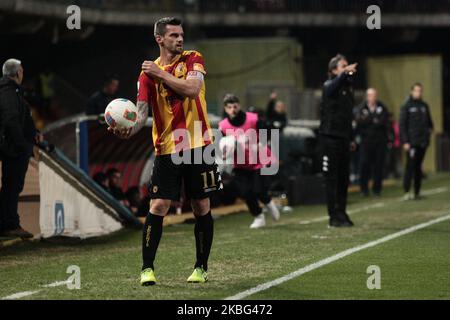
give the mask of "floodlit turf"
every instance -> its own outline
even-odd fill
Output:
[[[139,285],[141,233],[137,231],[125,230],[110,236],[74,244],[24,243],[0,249],[0,298],[22,291],[41,290],[22,299],[223,299],[290,273],[300,268],[348,249],[450,213],[450,174],[439,174],[424,181],[423,190],[435,190],[441,188],[439,193],[430,195],[422,200],[403,202],[398,199],[403,195],[399,186],[387,188],[381,198],[365,199],[356,194],[351,195],[349,209],[356,226],[350,229],[328,229],[326,220],[314,221],[326,214],[325,206],[303,206],[295,208],[294,212],[283,215],[279,223],[270,222],[268,228],[250,231],[251,216],[245,213],[228,216],[216,220],[215,241],[210,259],[209,282],[204,285],[185,283],[192,270],[195,253],[193,225],[187,224],[165,227],[156,262],[156,274],[160,283],[152,287],[143,287]],[[442,222],[353,254],[274,287],[247,297],[253,299],[450,299],[450,220]],[[81,269],[81,290],[69,290],[64,286],[45,288],[40,286],[67,279],[66,268],[70,265],[78,265]],[[365,284],[369,275],[365,272],[369,265],[378,265],[381,269],[381,290],[369,290]]]

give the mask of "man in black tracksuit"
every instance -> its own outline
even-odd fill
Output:
[[[347,227],[353,225],[346,212],[347,193],[349,178],[350,154],[350,149],[355,147],[352,137],[353,103],[353,90],[351,82],[352,75],[356,72],[357,63],[349,65],[345,57],[340,54],[330,60],[328,68],[329,72],[329,79],[324,83],[322,97],[320,115],[321,113],[321,120],[319,129],[322,152],[322,169],[325,179],[328,214],[330,218],[329,223],[329,227]]]
[[[361,159],[360,176],[360,183],[361,191],[364,196],[368,196],[369,192],[368,187],[368,183],[371,173],[373,174],[373,185],[372,189],[375,196],[379,196],[381,192],[382,187],[383,171],[387,146],[388,122],[389,118],[387,109],[381,102],[377,100],[377,93],[375,89],[369,88],[366,92],[366,99],[359,108],[356,119],[358,130],[361,134],[360,155]]]
[[[18,205],[19,195],[23,189],[25,177],[28,166],[29,159],[32,154],[33,146],[38,136],[34,123],[31,116],[31,112],[28,104],[23,97],[22,90],[20,86],[23,78],[23,70],[20,61],[15,59],[9,59],[4,64],[2,70],[4,75],[0,80],[0,155],[2,162],[2,185],[0,195],[0,233],[5,236],[28,238],[32,237],[33,235],[21,228],[18,213]]]
[[[433,129],[433,124],[428,105],[422,99],[422,93],[423,89],[421,83],[415,83],[411,88],[411,93],[405,104],[401,107],[400,116],[400,137],[403,147],[407,154],[406,166],[403,184],[405,195],[405,200],[413,198],[418,200],[420,193],[422,174],[422,165],[427,147],[429,143],[431,134]],[[414,176],[414,196],[411,198],[410,192],[411,181]]]

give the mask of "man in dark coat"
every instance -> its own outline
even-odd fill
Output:
[[[34,145],[39,136],[36,129],[32,118],[29,104],[24,99],[21,85],[23,78],[23,69],[19,60],[13,59],[9,59],[4,63],[2,68],[3,76],[0,80],[0,154],[2,162],[2,186],[0,194],[0,232],[3,236],[12,237],[31,238],[33,235],[25,230],[21,227],[18,213],[18,205],[19,195],[23,189],[26,173],[28,168],[29,158],[31,157]]]
[[[400,136],[403,147],[407,154],[406,166],[403,184],[405,195],[405,200],[413,199],[419,199],[422,177],[422,165],[428,145],[430,141],[430,136],[433,130],[433,123],[431,117],[430,110],[427,103],[422,100],[423,87],[419,82],[412,85],[410,95],[405,104],[401,107],[400,116]],[[414,195],[410,195],[410,190],[411,182],[414,177]]]
[[[353,140],[353,130],[352,126],[353,116],[353,106],[354,102],[353,95],[352,79],[353,75],[356,71],[357,64],[348,64],[347,59],[341,55],[337,55],[331,59],[328,66],[329,78],[324,84],[320,109],[320,125],[319,130],[322,153],[322,169],[325,180],[328,213],[330,218],[329,223],[329,227],[352,227],[353,223],[348,216],[346,211],[350,164],[350,150],[355,148],[355,144]]]
[[[388,112],[385,106],[377,98],[377,92],[373,87],[366,90],[366,100],[360,106],[356,118],[357,126],[361,136],[360,155],[361,157],[360,182],[361,191],[365,197],[369,195],[368,183],[371,176],[373,177],[373,184],[372,188],[374,196],[379,196],[382,188],[383,172],[387,147],[388,122],[389,118]]]

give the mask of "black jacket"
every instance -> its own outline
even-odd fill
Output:
[[[97,91],[90,97],[87,103],[86,112],[87,115],[98,115],[104,113],[107,106],[111,101],[115,99],[115,96],[111,96],[106,94],[102,91]]]
[[[319,132],[320,134],[337,138],[352,140],[352,125],[353,115],[352,111],[354,102],[353,93],[353,89],[351,83],[351,76],[343,72],[338,76],[328,80],[324,83],[320,108],[320,123]]]
[[[429,143],[431,131],[433,128],[433,124],[428,106],[423,100],[415,100],[411,97],[409,97],[405,104],[401,107],[400,114],[400,136],[402,144],[407,143],[411,144],[413,146],[427,147]]]
[[[285,126],[286,128],[287,122],[287,117],[285,113],[279,113],[275,111],[275,107],[276,101],[275,99],[270,99],[267,105],[266,112],[266,118],[268,123],[268,127],[283,130]]]
[[[357,129],[360,134],[364,142],[374,142],[387,143],[387,137],[389,122],[389,117],[387,108],[379,101],[377,101],[375,111],[371,112],[366,101],[359,106],[357,115],[356,116]]]
[[[30,106],[23,97],[23,93],[21,87],[7,76],[0,78],[0,155],[13,157],[25,154],[31,155],[37,131],[34,124],[31,114]]]

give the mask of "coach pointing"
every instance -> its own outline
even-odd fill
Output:
[[[320,111],[321,120],[319,130],[322,153],[322,169],[325,180],[326,188],[327,207],[329,216],[329,227],[349,227],[353,225],[346,212],[347,194],[349,174],[350,156],[350,150],[356,147],[352,139],[352,121],[353,115],[352,110],[354,101],[353,99],[352,76],[356,71],[357,63],[349,65],[345,57],[338,54],[330,60],[328,67],[329,79],[324,83]]]

